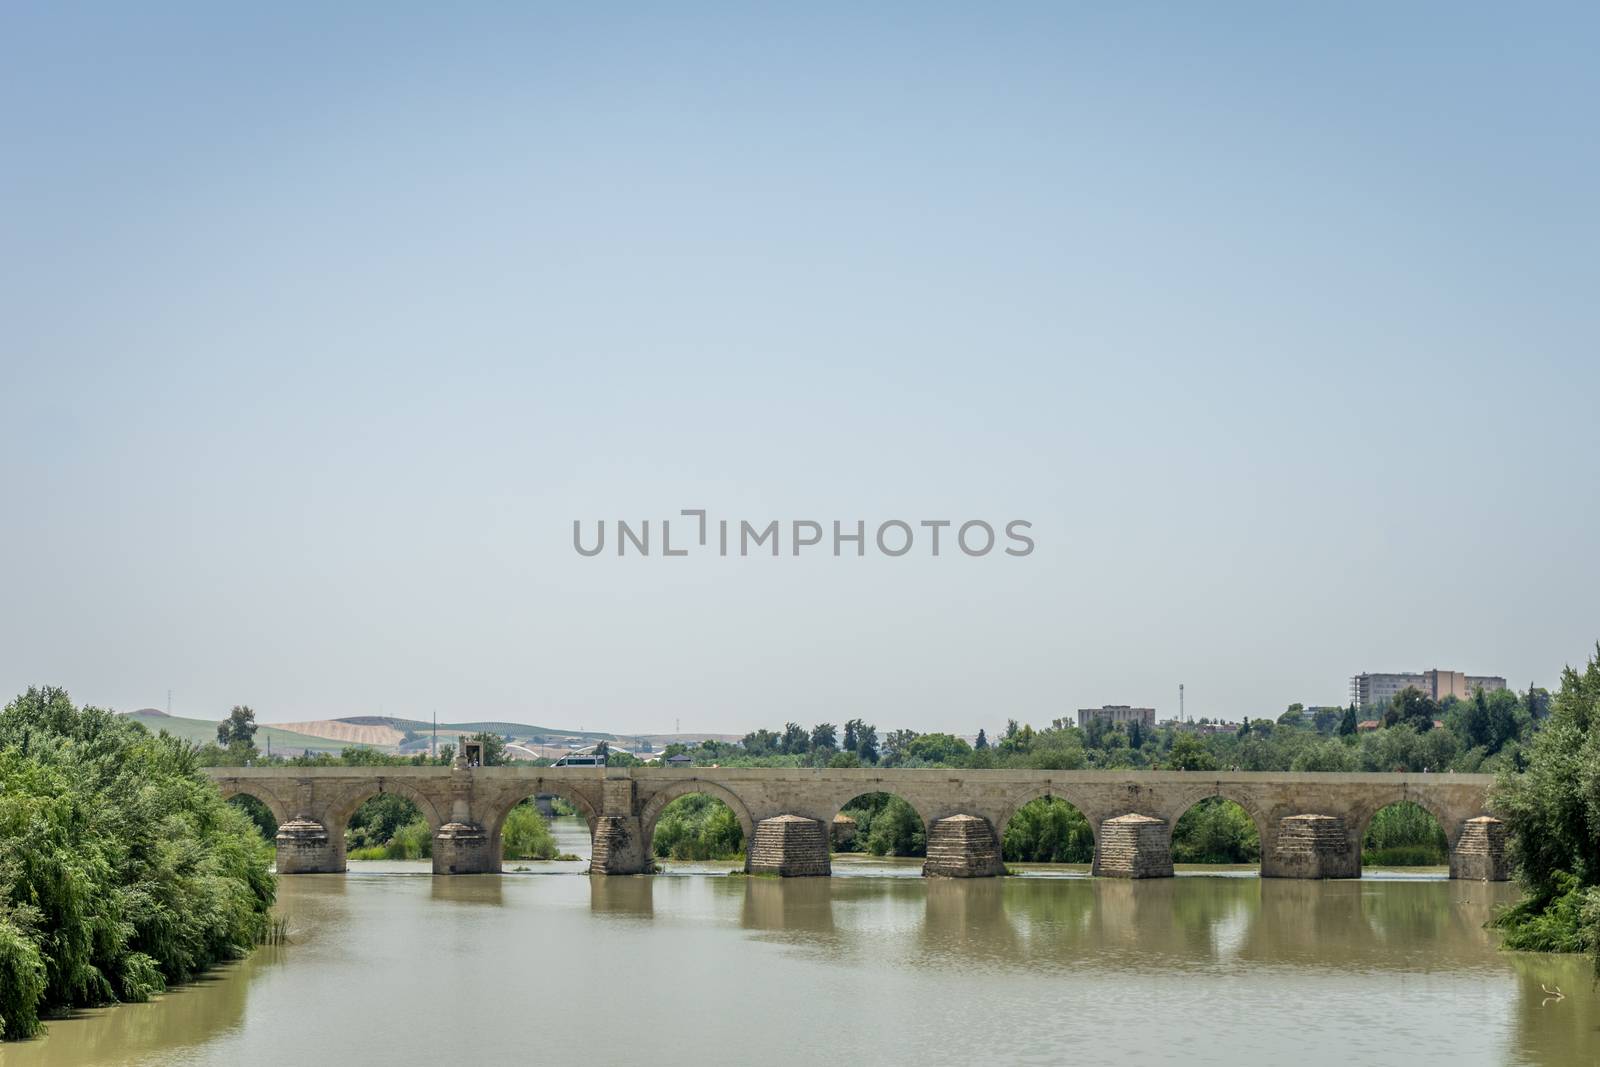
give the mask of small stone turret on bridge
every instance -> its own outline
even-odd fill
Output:
[[[927,831],[926,875],[986,878],[1003,872],[1000,845],[1008,819],[1023,805],[1046,795],[1064,799],[1085,814],[1096,836],[1095,874],[1139,879],[1172,875],[1171,832],[1184,813],[1202,800],[1218,796],[1240,804],[1259,830],[1264,877],[1319,878],[1359,876],[1362,839],[1375,812],[1398,800],[1415,802],[1436,816],[1449,841],[1451,877],[1496,880],[1508,878],[1504,825],[1485,809],[1492,775],[1454,775],[903,769],[804,769],[471,767],[459,763],[453,767],[326,767],[214,768],[207,772],[227,795],[247,794],[262,800],[278,820],[278,871],[284,875],[345,870],[344,826],[360,803],[383,792],[399,793],[415,802],[434,833],[433,868],[440,875],[499,871],[503,822],[515,804],[534,795],[558,795],[572,802],[593,833],[592,874],[639,874],[652,870],[651,845],[657,821],[673,798],[701,792],[726,802],[742,824],[750,871],[795,876],[827,875],[830,832],[841,809],[863,793],[886,792],[902,797],[919,813]]]

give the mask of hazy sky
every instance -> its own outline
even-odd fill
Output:
[[[359,714],[515,719],[560,727],[727,731],[864,716],[882,726],[967,732],[1113,702],[1175,710],[1182,681],[1191,715],[1277,714],[1288,702],[1341,703],[1353,671],[1452,668],[1550,685],[1600,639],[1600,329],[1600,19],[1594,6],[1396,5],[693,6],[477,5],[8,5],[0,15],[0,575],[0,693],[51,682],[98,704],[216,717],[242,701],[267,721]],[[697,506],[728,520],[1031,520],[1031,556],[848,556],[580,558],[571,522],[660,519]]]

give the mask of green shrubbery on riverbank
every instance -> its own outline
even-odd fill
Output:
[[[142,1000],[254,946],[264,933],[276,886],[270,868],[272,854],[244,813],[226,803],[200,771],[193,746],[169,736],[153,737],[141,725],[96,708],[74,708],[64,690],[32,688],[0,711],[0,1037],[12,1040],[38,1033],[41,1017],[73,1007]]]
[[[1397,802],[1378,811],[1372,819],[1363,842],[1362,861],[1364,866],[1416,867],[1445,865],[1449,860],[1448,843],[1441,825],[1427,810],[1412,802]]]
[[[1592,952],[1600,969],[1600,650],[1582,672],[1566,668],[1547,723],[1532,740],[1523,774],[1502,773],[1491,804],[1511,830],[1512,858],[1525,891],[1523,899],[1498,918],[1507,948],[1541,951]]]
[[[744,854],[743,832],[737,817],[725,803],[707,794],[694,793],[676,798],[665,807],[655,827],[652,849],[656,857],[684,861],[735,860]]]

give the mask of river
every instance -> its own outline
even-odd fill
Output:
[[[528,869],[499,876],[431,877],[425,864],[353,864],[348,875],[283,878],[279,910],[290,918],[291,939],[147,1004],[102,1009],[51,1022],[45,1039],[0,1047],[3,1067],[127,1064],[147,1065],[426,1064],[544,1062],[700,1064],[949,1063],[1295,1064],[1592,1064],[1600,1061],[1600,1004],[1585,959],[1499,952],[1484,923],[1513,887],[1398,874],[1332,882],[1269,880],[1218,868],[1145,882],[1089,879],[1070,867],[979,881],[921,880],[916,863],[840,858],[831,880],[724,877],[725,865],[677,866],[655,878],[584,878],[581,863],[507,864]],[[587,836],[574,820],[556,820],[562,849],[587,853]]]

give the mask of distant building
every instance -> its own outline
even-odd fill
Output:
[[[1481,688],[1488,692],[1506,689],[1506,678],[1498,676],[1473,676],[1455,671],[1432,669],[1424,672],[1408,673],[1363,673],[1351,677],[1349,688],[1350,700],[1358,707],[1376,707],[1388,704],[1405,688],[1415,688],[1437,701],[1453,696],[1462,699],[1470,698],[1476,689]]]
[[[693,758],[683,753],[678,753],[666,758],[665,763],[671,767],[687,767],[692,765]]]
[[[1112,724],[1138,722],[1142,727],[1154,729],[1156,711],[1152,708],[1142,708],[1123,705],[1108,705],[1098,708],[1078,709],[1078,727],[1085,729],[1091,720],[1100,719]]]

